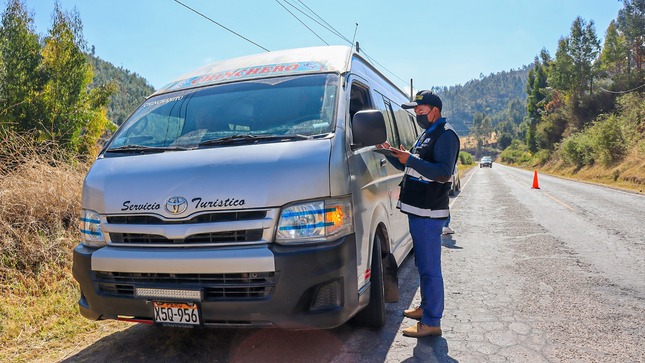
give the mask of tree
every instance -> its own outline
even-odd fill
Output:
[[[513,98],[507,105],[507,109],[505,111],[505,115],[507,119],[512,121],[514,124],[519,125],[522,121],[526,113],[525,105],[523,101],[517,98]]]
[[[577,17],[573,23],[571,28],[571,32],[569,42],[569,54],[573,61],[573,70],[574,92],[580,99],[584,94],[588,86],[591,95],[593,92],[593,63],[599,51],[600,47],[599,41],[595,33],[594,23],[592,20],[587,24],[581,17]]]
[[[89,86],[92,80],[93,72],[84,52],[86,47],[82,34],[82,24],[77,11],[68,13],[61,10],[60,5],[56,1],[53,14],[52,27],[44,42],[42,53],[43,68],[46,72],[47,78],[43,93],[43,100],[48,117],[43,128],[45,137],[52,139],[71,151],[79,151],[92,154],[96,149],[95,145],[98,137],[110,124],[105,115],[109,94],[115,90],[110,87],[96,88],[89,92]]]
[[[500,134],[500,136],[498,140],[498,144],[499,148],[503,150],[510,146],[514,138],[512,134],[504,132]]]
[[[639,71],[644,70],[645,64],[645,0],[623,0],[624,6],[619,12],[618,17],[618,25],[619,29],[625,36],[626,41],[630,54],[629,58],[628,72],[631,72],[632,67]]]
[[[39,39],[33,28],[33,20],[28,13],[23,3],[19,0],[10,0],[2,16],[2,24],[0,31],[0,132],[12,130],[23,131],[38,128],[38,122],[41,116],[38,105],[38,94],[43,90],[43,75],[39,68],[41,60]]]
[[[574,62],[569,51],[569,38],[560,38],[557,51],[548,76],[548,84],[555,89],[563,91],[566,93],[572,91],[574,67]]]
[[[614,77],[621,74],[627,68],[628,54],[628,50],[626,44],[625,37],[619,33],[615,21],[612,20],[606,31],[605,38],[602,51],[600,55],[600,70],[606,73],[607,76]]]
[[[542,50],[540,57],[535,57],[534,63],[534,67],[529,73],[527,83],[527,115],[524,121],[526,124],[526,142],[528,147],[531,152],[536,152],[538,148],[538,144],[536,140],[536,129],[541,117],[541,112],[544,108],[546,96],[547,79],[546,68],[549,67],[550,59],[546,50]]]

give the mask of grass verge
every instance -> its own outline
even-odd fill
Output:
[[[572,166],[568,166],[561,162],[548,163],[543,167],[537,169],[550,174],[581,181],[599,184],[625,190],[641,193],[645,192],[645,159],[636,148],[629,154],[622,161],[611,166],[596,165],[579,168]]]
[[[0,140],[0,244],[0,362],[13,362],[57,361],[74,351],[76,347],[94,341],[97,337],[128,326],[123,323],[99,323],[88,321],[79,315],[77,305],[79,294],[77,285],[71,274],[72,252],[79,239],[78,228],[82,183],[88,165],[56,155],[33,143],[27,138],[15,137],[11,140]]]

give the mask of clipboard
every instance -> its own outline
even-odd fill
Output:
[[[388,149],[376,148],[371,151],[376,152],[382,154],[386,156],[392,156],[393,158],[393,154],[392,151]]]

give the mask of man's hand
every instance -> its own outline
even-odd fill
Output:
[[[391,146],[388,142],[388,141],[383,142],[385,143],[379,144],[375,144],[376,148],[381,149],[390,149],[391,147]]]
[[[391,147],[388,149],[392,151],[393,156],[397,158],[403,165],[406,165],[407,161],[411,154],[411,153],[406,150],[405,149],[401,144],[399,149],[398,149]]]

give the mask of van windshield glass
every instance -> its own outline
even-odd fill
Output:
[[[118,131],[108,147],[107,152],[125,152],[132,150],[158,152],[169,150],[176,151],[199,147],[212,147],[216,145],[228,145],[214,141],[233,137],[255,142],[277,142],[289,140],[304,140],[317,135],[325,135],[333,131],[338,79],[337,74],[318,74],[312,75],[274,78],[233,83],[160,95],[146,100],[130,117]],[[259,137],[245,138],[246,134]]]

